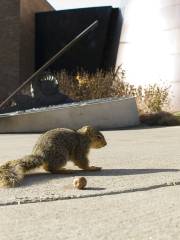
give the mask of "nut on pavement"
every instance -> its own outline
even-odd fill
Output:
[[[78,177],[74,179],[73,182],[74,187],[78,189],[84,189],[87,184],[87,181],[85,177]]]

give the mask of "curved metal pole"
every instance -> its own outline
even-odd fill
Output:
[[[93,30],[97,27],[98,23],[97,19],[95,22],[94,22],[84,30],[71,41],[62,49],[56,54],[40,68],[34,73],[24,82],[12,93],[11,93],[9,97],[8,97],[0,104],[0,108],[2,108],[10,99],[26,85],[30,82],[31,82],[33,78],[37,77],[39,75],[51,64],[56,61],[56,59],[63,55],[67,50],[68,50],[77,42],[89,32]]]

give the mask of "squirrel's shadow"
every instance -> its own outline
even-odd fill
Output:
[[[35,173],[26,175],[22,184],[20,185],[23,186],[27,186],[40,184],[42,182],[46,182],[53,179],[72,177],[79,176],[118,176],[131,175],[150,174],[165,172],[176,172],[180,171],[179,169],[103,169],[100,171],[90,171],[76,170],[72,170],[72,173],[60,174],[54,174],[43,172],[39,173]]]

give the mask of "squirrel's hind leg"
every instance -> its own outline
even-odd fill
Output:
[[[67,161],[67,157],[62,154],[62,155],[57,158],[59,159],[54,159],[51,161],[45,162],[43,165],[44,170],[50,172],[54,174],[67,174],[72,173],[72,171],[64,168],[62,168],[66,165]]]

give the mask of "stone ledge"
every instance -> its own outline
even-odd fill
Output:
[[[20,112],[5,114],[0,114],[0,133],[4,133],[37,132],[41,132],[60,127],[67,128],[77,129],[85,125],[91,125],[100,129],[106,130],[109,129],[115,129],[125,127],[130,127],[135,126],[139,124],[139,118],[135,98],[132,97],[128,98],[112,98],[108,99],[94,100],[86,101],[78,103],[66,104],[44,108],[28,110],[24,112]]]

